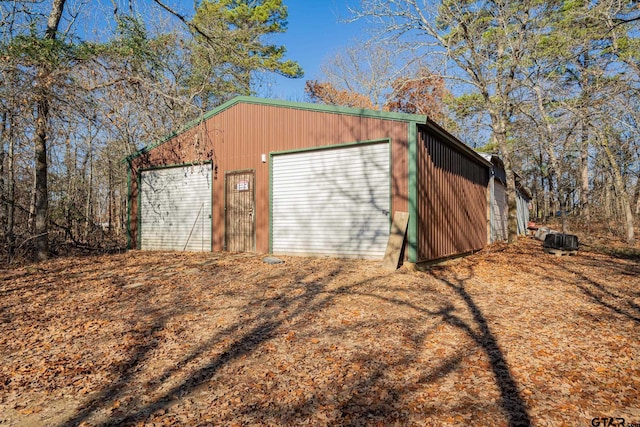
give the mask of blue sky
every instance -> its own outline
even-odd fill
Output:
[[[286,33],[276,36],[274,42],[287,48],[287,58],[298,62],[306,73],[302,79],[289,79],[278,76],[268,76],[272,84],[260,91],[262,95],[289,101],[304,101],[304,86],[306,81],[321,77],[320,66],[323,61],[332,56],[341,49],[351,44],[356,37],[360,37],[364,26],[359,23],[346,24],[339,21],[349,15],[346,6],[346,0],[283,0],[288,9],[288,29]]]
[[[355,5],[359,0],[282,0],[288,11],[288,24],[286,33],[273,35],[268,42],[285,46],[287,50],[286,59],[297,61],[303,68],[305,75],[299,79],[289,79],[268,73],[263,76],[266,82],[257,88],[259,96],[295,101],[305,100],[304,88],[306,80],[319,79],[321,63],[352,43],[356,36],[362,38],[364,24],[359,22],[348,24],[339,22],[349,16],[346,3]],[[143,0],[131,3],[127,0],[98,0],[85,9],[86,18],[78,23],[80,33],[88,36],[96,31],[96,22],[98,28],[113,24],[109,19],[113,15],[114,1],[121,10],[126,10],[132,3],[139,13],[147,13],[149,7],[160,10],[151,0]],[[194,0],[164,0],[164,2],[188,18],[194,15]],[[169,16],[166,12],[162,11],[159,16],[164,17],[170,25],[181,25],[178,20]]]

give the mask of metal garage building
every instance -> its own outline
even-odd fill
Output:
[[[130,168],[130,210],[129,231],[131,247],[140,249],[179,250],[219,250],[382,259],[388,239],[391,219],[395,211],[410,213],[405,256],[411,262],[426,261],[481,249],[487,242],[487,189],[491,164],[425,116],[385,112],[238,96],[163,140],[127,157]]]

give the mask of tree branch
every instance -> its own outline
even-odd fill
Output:
[[[185,16],[170,7],[159,0],[154,0],[152,1],[169,13],[177,18],[188,28],[192,31],[205,38],[209,43],[213,44],[213,39],[210,37],[196,25],[192,22],[188,20]]]

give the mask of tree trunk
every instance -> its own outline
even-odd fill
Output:
[[[64,8],[66,0],[54,0],[52,6],[50,14],[48,18],[47,24],[47,28],[45,32],[45,39],[49,39],[52,40],[56,39],[58,28]]]
[[[541,182],[542,190],[541,189],[542,197],[542,217],[541,217],[543,221],[547,221],[549,217],[550,205],[549,200],[548,179],[546,179],[546,175],[542,174],[540,178]]]
[[[607,222],[611,221],[613,216],[613,212],[612,208],[613,200],[611,193],[612,181],[610,174],[605,172],[606,174],[606,178],[603,183],[604,187],[604,212]]]
[[[553,196],[554,192],[554,187],[552,177],[548,172],[545,175],[546,182],[545,203],[546,220],[553,218],[555,214],[555,209]]]
[[[580,163],[580,178],[581,182],[580,203],[580,210],[584,220],[586,221],[588,228],[590,221],[589,194],[589,176],[588,153],[589,143],[587,126],[583,120],[582,127],[582,139]]]
[[[27,229],[28,233],[33,233],[34,231],[35,206],[35,192],[36,186],[35,179],[36,173],[34,168],[32,191],[30,195],[30,200],[28,216],[27,225]]]
[[[35,163],[34,207],[35,237],[35,258],[40,261],[48,258],[49,252],[48,229],[48,189],[47,185],[48,175],[47,152],[47,137],[51,91],[51,84],[50,80],[51,71],[45,63],[41,68],[39,76],[42,87],[36,101],[36,109],[37,113],[34,139]],[[55,40],[66,0],[54,0],[48,20],[44,38],[50,40]]]
[[[563,233],[568,233],[567,214],[567,200],[568,198],[566,194],[561,194],[563,195],[559,195],[560,199],[559,205],[560,209],[561,226],[562,232]]]
[[[107,192],[108,197],[107,208],[108,213],[107,222],[107,231],[111,234],[112,230],[113,214],[113,192],[114,194],[113,183],[112,168],[111,159],[108,159],[108,194]]]
[[[49,251],[48,240],[48,190],[47,175],[48,171],[47,158],[47,126],[49,114],[49,103],[46,95],[42,95],[37,102],[37,111],[35,141],[35,184],[34,191],[35,255],[37,261],[47,260]]]
[[[87,242],[92,222],[91,216],[92,210],[92,206],[91,205],[93,197],[92,191],[93,173],[93,161],[92,144],[91,129],[89,129],[88,156],[89,166],[88,164],[89,172],[87,187],[87,195],[85,207],[85,214],[84,241]]]
[[[2,186],[0,193],[0,209],[1,223],[4,241],[6,244],[8,259],[12,259],[15,246],[14,230],[15,200],[15,174],[14,151],[14,133],[13,113],[10,111],[5,111],[2,116],[2,125],[0,131],[0,182]],[[7,151],[5,151],[5,143],[6,141]]]
[[[108,158],[108,216],[107,220],[108,224],[107,229],[110,235],[113,235],[114,230],[117,229],[117,211],[116,192],[117,194],[114,166],[111,158]]]
[[[121,236],[128,228],[128,188],[125,184],[123,180],[120,181],[119,200],[119,220],[118,235]]]
[[[8,209],[6,198],[8,184],[5,171],[5,159],[7,156],[5,149],[5,142],[8,131],[8,126],[7,122],[8,118],[8,112],[3,110],[0,120],[0,230],[2,233],[2,237],[6,240]]]
[[[507,141],[507,131],[506,120],[498,114],[491,114],[495,138],[501,153],[506,175],[506,189],[508,213],[508,243],[514,243],[517,239],[517,206],[515,182],[515,178],[511,160],[510,152]]]
[[[634,227],[634,219],[630,201],[629,195],[626,189],[622,175],[615,158],[610,148],[607,140],[605,139],[602,143],[603,148],[611,170],[613,178],[613,183],[616,195],[620,203],[622,212],[621,212],[625,226],[625,234],[626,240],[629,245],[633,245],[635,242]]]
[[[15,149],[15,143],[13,135],[13,118],[11,118],[9,126],[10,126],[8,137],[9,146],[8,151],[7,192],[6,200],[7,206],[7,219],[6,234],[8,254],[10,258],[13,256],[13,252],[15,248],[15,235],[14,231],[15,225]]]
[[[555,213],[558,207],[564,216],[566,209],[566,186],[563,182],[562,173],[560,169],[560,164],[553,149],[554,137],[554,131],[551,125],[551,120],[545,108],[543,90],[539,85],[535,85],[534,90],[536,94],[536,103],[538,111],[544,122],[543,143],[542,149],[547,153],[549,165],[547,175],[549,182],[549,187],[552,198],[552,202],[554,205],[553,212]],[[555,178],[556,189],[555,193],[551,191],[554,178]],[[563,219],[563,229],[565,226],[564,217]]]
[[[65,159],[67,184],[66,189],[67,195],[65,199],[65,206],[64,206],[66,230],[65,231],[65,239],[68,241],[74,241],[73,230],[74,226],[73,215],[73,209],[72,207],[74,202],[75,188],[75,156],[72,156],[72,146],[70,138],[67,137],[66,142]]]
[[[634,211],[635,215],[640,215],[640,175],[636,180],[636,184],[635,186],[633,202],[635,207]]]
[[[546,216],[545,206],[546,206],[545,202],[546,196],[544,176],[543,159],[542,150],[540,149],[538,154],[539,156],[538,168],[540,181],[538,190],[536,196],[536,218],[543,221]]]

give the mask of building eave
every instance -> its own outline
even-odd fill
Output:
[[[436,133],[454,147],[479,163],[485,167],[492,168],[493,164],[479,153],[472,148],[465,144],[457,138],[431,119],[428,118],[424,124],[419,124],[419,126],[423,126]]]

